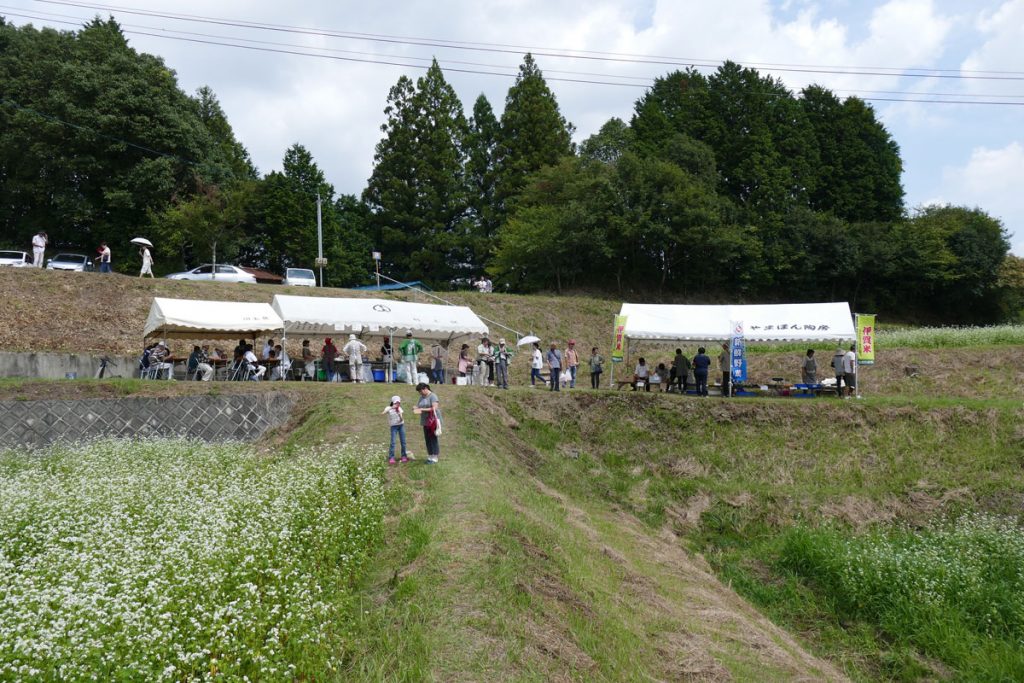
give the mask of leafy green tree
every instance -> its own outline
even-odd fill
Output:
[[[614,117],[601,126],[599,132],[589,137],[580,145],[580,156],[586,158],[606,163],[613,163],[619,159],[623,153],[633,147],[635,140],[635,136],[631,128],[620,119]]]
[[[487,98],[482,93],[474,104],[466,142],[466,173],[468,185],[468,198],[472,231],[468,260],[474,272],[482,269],[493,251],[500,222],[495,192],[496,174],[496,150],[500,129],[500,125]]]
[[[206,85],[197,90],[194,101],[197,114],[207,132],[212,143],[208,158],[203,169],[206,179],[212,182],[223,182],[238,179],[256,180],[258,176],[257,170],[252,163],[249,153],[238,141],[214,92]]]
[[[820,211],[828,211],[847,221],[893,221],[901,219],[903,212],[902,164],[898,146],[884,127],[876,118],[872,107],[859,98],[851,97],[842,102],[830,91],[819,86],[810,86],[802,91],[799,102],[814,132],[820,162],[810,201],[812,207]]]
[[[497,149],[497,175],[496,190],[498,206],[503,217],[508,215],[511,201],[525,185],[526,177],[546,165],[552,165],[573,152],[571,137],[574,128],[561,114],[555,97],[549,88],[532,56],[529,52],[525,57],[515,81],[507,93],[505,107],[501,120],[501,129]]]
[[[469,246],[468,198],[465,171],[465,149],[468,126],[459,100],[435,61],[415,86],[404,75],[391,90],[385,112],[388,118],[382,129],[386,136],[377,145],[374,170],[363,196],[373,213],[373,222],[377,228],[385,267],[391,277],[423,279],[435,283],[443,283],[468,268]]]

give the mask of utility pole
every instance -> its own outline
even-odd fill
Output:
[[[375,269],[377,285],[377,289],[380,290],[380,270],[381,252],[377,251],[373,251],[372,254],[373,259],[375,262]]]
[[[323,256],[323,243],[322,230],[321,207],[321,198],[318,191],[316,201],[317,221],[318,243],[318,256],[316,261],[319,268],[320,283],[320,287],[323,287],[323,267],[325,264],[325,260]]]

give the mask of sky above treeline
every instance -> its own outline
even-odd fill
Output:
[[[5,0],[0,12],[9,22],[72,30],[96,16],[116,18],[135,49],[162,56],[188,93],[206,84],[215,91],[236,133],[262,173],[280,169],[285,149],[297,142],[307,147],[338,192],[360,194],[371,172],[388,90],[403,73],[417,79],[435,56],[468,112],[479,93],[486,95],[499,115],[523,54],[532,50],[567,119],[575,125],[578,143],[614,116],[628,121],[635,101],[655,77],[691,66],[709,74],[726,58],[782,79],[794,92],[811,83],[869,100],[902,149],[907,207],[942,202],[981,208],[1005,222],[1015,254],[1024,254],[1024,0],[892,0],[884,3],[859,0],[721,0],[715,3],[677,0],[520,0],[363,3],[320,0],[286,3],[263,0],[120,0],[113,4],[73,0]]]

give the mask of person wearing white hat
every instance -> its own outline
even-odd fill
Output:
[[[508,366],[514,354],[507,346],[505,338],[500,338],[498,349],[495,354],[495,383],[496,387],[508,390]]]
[[[363,356],[366,352],[367,348],[362,342],[358,340],[355,334],[349,334],[349,340],[341,350],[347,355],[349,364],[349,372],[351,381],[359,383],[363,382]]]
[[[173,365],[169,360],[171,356],[171,352],[164,341],[160,340],[152,353],[152,356],[156,363],[155,377],[160,378],[162,374],[166,373],[166,378],[171,380],[173,371]]]
[[[396,464],[395,453],[395,446],[396,436],[398,437],[401,445],[401,462],[405,463],[409,461],[409,457],[411,453],[407,451],[406,445],[406,435],[404,425],[404,413],[401,406],[401,398],[396,395],[391,398],[389,406],[385,408],[382,414],[387,415],[390,429],[390,442],[388,463],[392,465]]]

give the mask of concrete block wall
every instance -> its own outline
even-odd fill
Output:
[[[69,373],[74,373],[81,379],[94,377],[100,365],[101,355],[84,354],[17,352],[0,352],[0,377],[14,377],[62,379]],[[117,377],[130,378],[137,375],[138,357],[109,356],[115,364],[107,367],[104,377]]]
[[[57,442],[79,441],[107,437],[184,436],[211,442],[219,442],[232,440],[249,441],[260,438],[267,430],[282,425],[288,418],[295,401],[284,392],[270,392],[262,394],[244,394],[217,396],[188,396],[184,397],[13,401],[0,401],[0,448],[24,446],[44,446]]]

